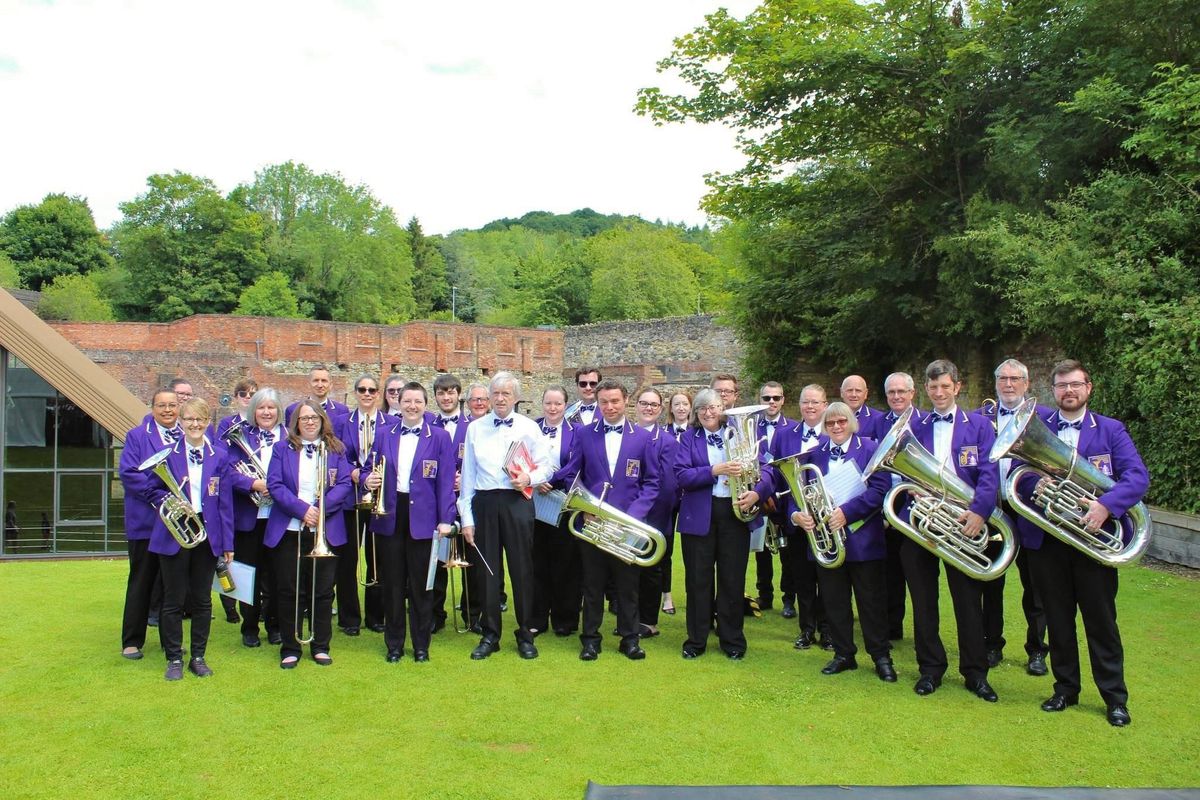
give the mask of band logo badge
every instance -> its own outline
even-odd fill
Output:
[[[1105,454],[1097,455],[1088,457],[1089,462],[1098,470],[1108,477],[1112,477],[1113,473],[1110,454]]]
[[[962,467],[975,467],[979,466],[978,447],[973,445],[961,447],[959,451],[958,465]]]
[[[209,479],[207,490],[207,495],[210,497],[215,497],[219,495],[219,476],[214,476]]]
[[[331,486],[336,483],[338,471],[337,468],[330,468],[327,470],[328,474],[327,486]]]
[[[626,465],[625,476],[628,478],[638,478],[640,475],[640,459],[628,459]]]
[[[465,441],[459,443],[458,450],[458,459],[461,460],[465,457]]]
[[[438,471],[438,462],[435,460],[422,460],[422,477],[427,478],[436,478]]]

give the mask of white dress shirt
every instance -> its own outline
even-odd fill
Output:
[[[409,494],[411,486],[411,474],[414,457],[422,433],[415,434],[405,433],[399,436],[399,442],[397,447],[396,462],[397,471],[396,492],[404,494]],[[415,427],[424,428],[419,420]],[[414,427],[402,422],[403,427]]]
[[[1068,444],[1074,449],[1078,449],[1078,443],[1080,431],[1072,427],[1068,427],[1056,432],[1059,439]],[[1059,419],[1066,422],[1074,422],[1078,420],[1074,419],[1069,419],[1059,410]],[[1085,407],[1077,419],[1081,421],[1085,419],[1087,412]]]
[[[727,461],[726,448],[713,445],[707,438],[710,433],[706,428],[700,428],[706,439],[707,455],[710,467]],[[720,475],[713,486],[712,495],[716,497],[729,498],[732,494],[729,484],[729,479],[727,475]],[[718,433],[724,434],[724,429],[719,429]]]
[[[524,442],[536,467],[530,477],[530,486],[548,481],[553,473],[549,448],[538,424],[529,418],[517,413],[510,413],[511,426],[494,424],[497,418],[493,411],[469,424],[466,435],[460,483],[461,490],[458,505],[463,527],[474,526],[473,497],[476,492],[502,489],[513,490],[511,479],[504,467],[504,462],[511,444],[519,440]]]
[[[939,464],[950,463],[952,467],[954,462],[950,460],[954,427],[956,423],[958,411],[956,404],[947,412],[953,417],[949,423],[932,420],[928,423],[933,426],[934,455]]]
[[[193,463],[192,451],[199,451],[201,459],[208,456],[203,445],[197,448],[185,443],[185,454],[187,459],[188,473],[188,492],[191,506],[194,512],[198,514],[202,512],[203,463]]]
[[[303,446],[309,442],[303,442],[299,455],[298,484],[296,494],[298,498],[311,506],[316,504],[317,479],[317,468],[318,456],[314,452],[310,458],[306,453]],[[302,519],[292,518],[287,529],[291,531],[299,531],[302,526]]]

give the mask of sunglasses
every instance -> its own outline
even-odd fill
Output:
[[[577,385],[582,388],[593,388],[598,386],[598,381],[588,381],[580,380]]]
[[[242,390],[235,393],[238,398],[250,398],[253,396],[254,392],[246,390]]]
[[[761,400],[765,402],[780,402],[785,398],[781,395],[762,395]]]
[[[389,396],[399,396],[402,390],[399,388],[388,388],[385,393]]]
[[[379,389],[371,387],[360,386],[356,388],[356,392],[360,394],[377,394]]]

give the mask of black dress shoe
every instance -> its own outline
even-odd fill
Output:
[[[687,647],[682,648],[682,657],[687,660],[695,659],[704,654],[704,650],[700,650]]]
[[[728,659],[734,661],[740,661],[744,659],[745,655],[744,651],[738,651],[726,651],[725,654]]]
[[[360,635],[360,630],[359,626],[346,626],[341,628],[342,633],[348,636],[354,637]]]
[[[989,668],[994,668],[1000,665],[1003,659],[1002,650],[998,648],[987,650],[986,657],[987,663]]]
[[[835,656],[822,668],[821,673],[825,675],[834,675],[845,671],[854,670],[858,668],[857,660],[852,656]]]
[[[530,660],[538,658],[538,651],[535,645],[532,641],[519,641],[517,645],[518,653],[522,659]]]
[[[769,610],[773,608],[773,598],[758,597],[757,601],[758,607],[760,611]]]
[[[158,627],[159,623],[159,616],[150,616],[147,620],[147,625],[150,627]]]
[[[259,636],[255,634],[243,634],[242,637],[243,645],[248,648],[256,648],[261,646],[261,640]]]
[[[482,634],[482,627],[480,622],[477,621],[469,625],[469,631],[478,634]]]
[[[966,688],[978,697],[990,703],[994,703],[998,701],[998,695],[984,677],[975,682],[966,682]]]
[[[378,633],[383,633],[386,628],[385,624],[381,623],[371,623],[366,626],[368,630]],[[444,619],[441,624],[444,626]]]
[[[471,660],[481,660],[487,658],[499,649],[498,643],[483,638],[470,654]]]
[[[280,631],[268,631],[268,643],[274,645],[278,645],[282,643],[282,639]]]
[[[879,658],[875,663],[875,671],[880,680],[887,682],[897,682],[897,676],[892,659],[889,657]]]
[[[935,679],[929,676],[921,676],[914,686],[914,692],[921,696],[926,696],[935,692],[941,682],[940,679]]]
[[[1078,696],[1068,696],[1056,693],[1041,704],[1041,710],[1048,712],[1057,712],[1065,710],[1068,707],[1073,706],[1078,704]]]
[[[1114,704],[1108,706],[1106,717],[1110,725],[1117,727],[1123,727],[1131,724],[1131,717],[1127,708],[1124,704]]]
[[[1048,674],[1048,670],[1046,662],[1046,654],[1041,652],[1036,652],[1030,656],[1027,665],[1026,670],[1028,674],[1036,676],[1044,676]]]
[[[436,633],[444,629],[446,625],[446,619],[442,619],[434,622],[432,629],[432,633]]]
[[[397,663],[402,659],[403,651],[399,649],[388,649],[385,659],[387,663]]]
[[[226,621],[233,624],[240,623],[241,619],[237,611],[233,610],[226,612]]]
[[[631,644],[621,646],[620,650],[629,660],[643,660],[646,656],[645,651],[635,642]]]
[[[827,636],[822,636],[819,645],[822,650],[829,651],[834,651],[834,646],[831,637]]]
[[[414,662],[419,663],[424,663],[429,661],[429,654],[427,650],[414,650]]]
[[[798,615],[793,603],[785,601],[782,608],[781,616],[786,619],[793,619]]]
[[[589,644],[582,646],[579,656],[580,660],[585,661],[594,661],[598,659],[599,651],[594,645]]]
[[[794,642],[794,648],[798,650],[806,650],[811,648],[813,644],[813,640],[811,634],[808,632],[802,632]]]
[[[508,605],[506,601],[502,601],[499,607],[501,612],[507,612],[508,608]]]
[[[556,637],[563,638],[570,636],[574,631],[568,628],[555,628],[554,633]]]

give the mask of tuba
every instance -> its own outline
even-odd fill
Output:
[[[139,471],[152,470],[168,489],[168,493],[161,502],[158,508],[158,515],[172,536],[182,548],[193,549],[207,539],[207,533],[200,518],[192,507],[190,499],[184,495],[179,484],[168,468],[166,461],[173,448],[164,448],[140,463]]]
[[[221,435],[228,445],[237,447],[245,453],[250,461],[237,460],[233,466],[239,473],[253,480],[266,480],[266,471],[258,457],[258,451],[252,447],[246,435],[246,431],[250,423],[245,419],[240,417]],[[268,495],[258,492],[251,492],[250,497],[255,506],[259,508],[269,505],[273,502]]]
[[[845,546],[846,528],[831,529],[827,523],[835,508],[824,484],[823,477],[819,469],[807,462],[814,451],[807,452],[772,461],[769,465],[778,470],[784,478],[799,509],[813,517],[815,524],[813,531],[807,533],[816,562],[822,567],[833,569],[843,565],[846,555]]]
[[[997,505],[980,535],[974,539],[965,535],[957,519],[967,510],[974,493],[972,488],[925,449],[908,427],[913,411],[911,406],[899,418],[883,438],[863,474],[864,480],[882,467],[906,479],[892,488],[884,498],[883,512],[890,525],[947,563],[973,578],[986,581],[1000,577],[1016,556],[1017,544],[1012,525]],[[910,514],[911,524],[900,518],[893,508],[895,499],[902,492],[910,493],[913,499]],[[1002,544],[999,554],[994,558],[985,553],[992,538],[998,538]]]
[[[742,470],[739,476],[729,476],[729,484],[733,501],[735,515],[741,522],[750,522],[758,513],[758,506],[753,507],[748,511],[743,511],[737,504],[738,498],[746,492],[752,491],[761,478],[761,471],[759,459],[759,445],[764,437],[759,437],[757,431],[757,420],[762,411],[768,409],[766,405],[739,406],[724,412],[727,420],[726,453],[728,461],[738,463]]]
[[[989,457],[992,462],[1007,457],[1017,458],[1026,463],[1014,465],[1002,487],[1006,498],[1016,512],[1051,535],[1107,566],[1120,567],[1135,563],[1141,558],[1150,540],[1150,520],[1147,507],[1139,502],[1118,519],[1112,517],[1100,529],[1093,531],[1084,527],[1081,520],[1090,503],[1115,485],[1115,481],[1085,459],[1081,461],[1077,450],[1061,440],[1038,416],[1036,399],[1030,398],[1019,407],[1013,420],[998,437]],[[1019,481],[1027,474],[1033,474],[1042,479],[1032,497],[1033,505],[1025,502],[1016,491]],[[1122,535],[1126,521],[1133,533],[1129,543],[1125,543]]]
[[[546,494],[544,498],[561,502],[559,514],[570,513],[566,527],[575,536],[614,556],[626,564],[647,567],[657,564],[665,554],[666,545],[664,535],[655,528],[604,502],[604,497],[611,484],[607,484],[598,499],[580,485],[578,476],[569,492],[553,491]],[[590,515],[594,519],[587,519],[585,515]]]

